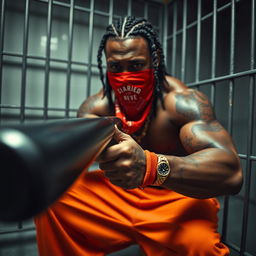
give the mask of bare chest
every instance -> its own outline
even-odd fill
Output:
[[[179,132],[180,128],[174,123],[165,111],[161,111],[150,123],[148,130],[145,137],[142,141],[141,145],[143,148],[153,152],[158,153],[170,155],[187,155],[181,143],[179,136]]]

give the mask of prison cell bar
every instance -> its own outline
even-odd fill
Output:
[[[65,108],[65,117],[67,118],[69,117],[70,101],[70,95],[71,89],[70,91],[71,85],[71,62],[72,58],[73,42],[73,35],[74,17],[74,0],[70,0],[69,17],[69,21],[68,40],[68,61],[67,66],[66,85],[66,89]]]
[[[216,51],[217,37],[216,33],[217,21],[217,0],[214,0],[213,3],[213,7],[212,26],[212,52],[211,71],[211,78],[214,79],[216,75]],[[213,105],[214,108],[215,106],[216,88],[216,83],[214,80],[211,84],[211,97],[210,99]]]
[[[231,25],[230,46],[230,59],[229,66],[230,64],[229,73],[231,76],[234,72],[234,65],[235,37],[235,1],[231,0],[231,19],[230,23]],[[228,123],[228,130],[231,136],[232,136],[233,130],[233,112],[234,92],[234,79],[232,78],[230,79],[229,80],[229,102]],[[223,218],[222,233],[222,237],[225,242],[227,241],[227,228],[228,222],[229,202],[229,197],[225,195],[224,201]]]
[[[246,242],[248,222],[249,208],[250,195],[251,179],[251,173],[252,163],[250,157],[252,153],[253,125],[254,127],[254,109],[255,101],[254,103],[255,83],[255,75],[250,75],[249,100],[249,114],[248,119],[247,144],[246,166],[245,175],[246,173],[245,180],[245,193],[243,213],[242,231],[241,242],[241,256],[246,250]],[[250,68],[253,69],[255,60],[254,61],[255,48],[254,50],[255,44],[255,2],[256,1],[252,0],[251,5],[252,3],[251,10],[251,35],[250,48],[251,46],[250,53]]]
[[[195,77],[195,81],[198,82],[199,80],[200,64],[201,42],[201,18],[202,14],[201,5],[201,0],[198,0],[197,11],[197,28],[196,45],[196,60]]]
[[[87,79],[87,93],[86,97],[89,97],[91,93],[91,83],[92,65],[92,60],[93,42],[93,34],[94,16],[94,0],[91,0],[90,5],[89,25],[89,32],[88,43],[89,41],[88,48],[88,58]]]
[[[235,34],[235,1],[233,0],[231,3],[227,4],[223,7],[217,9],[217,1],[215,0],[214,3],[213,12],[205,16],[199,20],[196,21],[197,25],[197,41],[200,37],[198,36],[200,28],[199,22],[207,17],[206,16],[213,15],[213,33],[212,56],[212,65],[211,78],[204,81],[199,81],[199,69],[196,65],[196,78],[194,83],[188,85],[192,87],[197,87],[200,85],[204,85],[211,82],[211,99],[214,103],[215,97],[215,86],[216,81],[219,81],[229,79],[229,101],[228,126],[228,130],[232,136],[233,105],[234,93],[234,78],[244,76],[250,75],[250,93],[251,97],[250,102],[255,99],[253,98],[254,92],[254,76],[255,72],[254,65],[254,60],[252,61],[251,70],[234,74],[234,62],[235,40],[234,38]],[[216,12],[222,10],[230,6],[231,4],[231,27],[230,50],[230,71],[229,75],[216,78],[215,77],[216,54],[215,50],[216,46]],[[240,248],[234,245],[233,243],[226,241],[230,246],[242,255],[251,255],[245,251],[245,246],[248,220],[249,189],[246,185],[248,191],[246,193],[247,201],[245,202],[244,211],[243,229]],[[223,224],[222,230],[224,242],[226,239],[227,226],[228,212],[228,197],[226,197],[224,205]],[[254,58],[254,26],[255,22],[254,13],[254,4],[253,2],[252,13],[252,31],[251,35],[253,35],[251,46],[252,51],[251,58]],[[246,169],[249,174],[251,173],[251,169],[250,160],[254,157],[250,156],[250,150],[247,150],[247,164]],[[167,38],[168,39],[172,38],[174,42],[176,40],[176,36],[180,33],[184,34],[184,29],[188,28],[188,26],[185,28],[183,26],[182,30],[176,31],[173,28],[173,35]],[[252,134],[253,127],[252,129],[253,122],[253,103],[250,103],[250,122],[249,126]],[[175,68],[175,62],[176,56],[173,56],[172,63],[172,71],[174,74]],[[252,135],[248,137],[248,147],[250,147],[251,143]],[[251,182],[250,181],[250,177],[247,173],[247,183]],[[197,60],[196,64],[199,68],[198,60],[200,59],[198,57],[195,59]],[[176,9],[174,12],[174,18],[177,13]],[[182,56],[184,56],[184,48],[182,51]],[[185,78],[184,77],[184,72],[181,77]],[[172,51],[175,52],[174,46]],[[173,5],[176,6],[176,1]],[[198,16],[200,16],[199,11],[198,12]],[[198,11],[200,8],[198,5]],[[198,50],[197,51],[197,55],[198,56]],[[175,25],[175,18],[174,23]]]
[[[0,90],[0,106],[2,102],[2,77],[3,71],[2,73],[3,57],[3,53],[4,37],[4,33],[5,15],[5,0],[2,0],[1,11],[0,29],[0,52],[1,50],[0,57]],[[1,114],[2,110],[0,107],[0,124],[1,122]]]
[[[173,11],[173,27],[172,40],[173,38],[172,47],[172,70],[171,70],[173,77],[176,71],[176,59],[177,43],[177,36],[176,38],[177,30],[177,18],[178,20],[177,13],[177,1],[175,1],[173,5],[174,10]],[[168,40],[169,40],[168,36],[167,39]]]
[[[222,6],[217,8],[217,13],[222,11],[230,7],[231,5],[231,3],[228,3]],[[182,34],[183,32],[183,28],[180,29],[175,32],[177,33],[172,33],[172,35],[169,35],[166,40],[168,40],[179,34]],[[203,21],[209,18],[213,15],[213,12],[211,12],[201,17],[201,21]],[[189,24],[187,24],[187,29],[192,28],[190,27],[196,26],[197,22],[197,20],[193,22],[192,22]],[[234,0],[237,2],[242,1],[240,0]],[[175,3],[177,3],[177,1],[176,1],[173,3],[174,5],[175,8]],[[174,14],[175,16],[175,13]]]
[[[27,58],[28,44],[28,40],[29,20],[29,12],[30,0],[26,0],[25,3],[25,13],[24,22],[23,37],[23,41],[22,60],[22,70],[21,85],[21,89],[20,108],[20,121],[23,122],[24,122],[25,118],[25,111],[26,91],[26,81],[27,73],[26,75],[27,63]]]
[[[51,43],[52,25],[52,0],[49,0],[48,3],[47,22],[47,28],[46,47],[46,53],[45,68],[45,72],[44,91],[44,109],[43,114],[44,120],[47,120],[48,116],[48,104],[49,88],[50,62],[50,58],[51,48],[50,50]]]
[[[109,0],[109,9],[108,18],[109,16],[108,22],[109,24],[113,23],[113,0]]]
[[[183,20],[182,25],[183,23],[182,34],[182,46],[181,63],[181,80],[184,81],[185,77],[186,58],[186,54],[187,30],[187,0],[183,0]]]

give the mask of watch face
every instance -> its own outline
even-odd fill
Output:
[[[161,163],[159,166],[158,170],[159,174],[164,176],[168,174],[169,172],[169,166],[165,163]]]

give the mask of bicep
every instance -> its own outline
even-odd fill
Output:
[[[211,148],[215,148],[222,149],[229,152],[236,152],[234,145],[230,136],[223,126],[215,119],[211,121],[193,121],[186,124],[181,128],[180,133],[180,138],[183,145],[186,151],[190,154],[206,149]]]

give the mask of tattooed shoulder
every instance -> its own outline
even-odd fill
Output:
[[[89,97],[83,102],[79,108],[78,113],[79,116],[83,116],[85,114],[89,113],[93,113],[95,108],[101,105],[102,103],[102,97],[97,94]]]
[[[207,97],[202,93],[197,90],[192,89],[188,89],[181,92],[177,92],[175,96],[176,103],[175,105],[177,114],[181,115],[184,118],[188,121],[197,120],[202,120],[209,121],[215,119],[215,115],[211,104]]]

